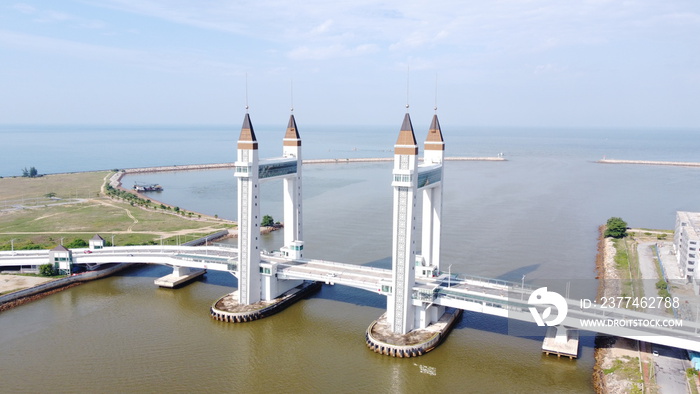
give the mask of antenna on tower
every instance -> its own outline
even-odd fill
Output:
[[[437,112],[438,106],[437,106],[438,88],[438,78],[437,73],[436,71],[435,80],[435,98],[434,107],[434,111]]]
[[[409,105],[409,101],[410,95],[409,97],[410,77],[410,66],[407,62],[407,71],[406,90],[406,96],[407,94],[406,101],[406,107],[408,113]]]
[[[293,79],[292,79],[290,84],[291,106],[290,111],[293,112],[294,110],[294,104]]]
[[[247,114],[248,112],[249,107],[248,102],[248,74],[246,71],[245,78],[245,108]]]

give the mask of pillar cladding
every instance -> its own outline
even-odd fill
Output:
[[[427,266],[433,266],[439,270],[440,264],[441,232],[441,217],[443,196],[442,181],[444,177],[444,151],[445,145],[437,115],[434,114],[424,146],[424,164],[429,165],[440,164],[440,181],[429,186],[423,189],[422,228],[422,246],[421,251]]]
[[[285,177],[283,181],[284,197],[284,246],[291,247],[294,241],[302,241],[302,162],[301,141],[295,120],[294,115],[290,115],[288,126],[283,141],[283,157],[288,158],[294,157],[297,160],[296,173],[293,177]]]
[[[417,159],[418,149],[409,114],[406,112],[395,148],[393,176],[393,223],[392,252],[392,292],[387,301],[388,318],[393,332],[399,334],[406,334],[414,328],[414,321],[411,292],[415,282],[415,261],[416,257],[415,236],[417,185]]]
[[[237,159],[235,166],[238,190],[238,248],[239,252],[238,261],[238,275],[239,283],[238,300],[239,304],[246,305],[255,303],[261,300],[260,277],[260,254],[259,245],[260,229],[259,168],[258,145],[248,112],[246,113],[237,146]]]

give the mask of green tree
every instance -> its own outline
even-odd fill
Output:
[[[55,267],[51,264],[44,264],[39,267],[39,273],[41,276],[45,276],[49,277],[52,276],[56,276],[57,273]]]
[[[28,170],[26,167],[22,169],[22,176],[25,177],[29,177],[31,178],[36,177],[38,176],[38,172],[36,168],[32,166]]]
[[[88,247],[88,243],[82,239],[78,239],[76,238],[66,245],[65,246],[65,247],[70,249],[75,248],[83,248]]]
[[[605,237],[622,238],[626,236],[627,223],[618,217],[612,217],[607,221],[606,228],[604,235]]]
[[[274,226],[274,219],[269,215],[264,215],[261,224],[261,226],[266,227]]]

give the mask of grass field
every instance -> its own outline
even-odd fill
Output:
[[[98,172],[91,172],[47,175],[35,178],[14,177],[14,178],[9,177],[0,179],[0,202],[14,201],[32,198],[41,198],[50,193],[55,193],[56,197],[63,198],[93,198],[99,196],[100,189],[104,178],[112,173],[108,171],[102,171]]]
[[[121,201],[116,201],[100,195],[100,188],[111,172],[97,172],[49,175],[38,178],[0,178],[0,250],[9,250],[14,242],[15,249],[32,248],[51,248],[60,243],[62,238],[65,244],[76,238],[87,240],[97,233],[110,242],[113,236],[116,245],[160,243],[162,238],[166,239],[165,243],[175,243],[178,238],[183,242],[224,229],[234,227],[232,222],[208,218],[192,220],[163,212],[148,211]],[[53,200],[45,197],[49,193],[54,193],[57,199]]]

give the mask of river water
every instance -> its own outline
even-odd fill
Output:
[[[204,279],[178,290],[156,289],[152,280],[169,273],[166,267],[146,266],[99,281],[82,285],[0,314],[1,391],[106,391],[364,392],[591,392],[592,337],[583,336],[580,357],[576,362],[541,355],[541,333],[526,337],[511,335],[505,319],[467,313],[442,346],[416,359],[394,359],[374,354],[364,345],[364,330],[386,309],[384,296],[340,286],[324,286],[319,293],[268,319],[237,325],[214,321],[207,316],[210,304],[236,287],[236,279],[226,273],[209,272]],[[493,156],[504,151],[507,162],[447,162],[445,169],[442,269],[504,279],[560,288],[569,282],[573,295],[593,296],[596,287],[594,267],[597,227],[612,216],[620,216],[634,227],[672,229],[676,210],[700,210],[698,168],[594,164],[601,157],[626,159],[698,161],[698,131],[658,130],[583,130],[449,129],[443,124],[448,156]],[[389,268],[391,249],[391,164],[385,163],[305,165],[303,169],[305,253],[309,257]],[[234,161],[236,129],[203,130],[206,140],[192,137],[192,129],[151,129],[148,140],[166,140],[168,149],[144,158],[140,145],[122,152],[125,159],[106,151],[101,159],[86,160],[90,169]],[[236,219],[235,180],[231,170],[143,174],[125,178],[125,186],[134,181],[160,183],[166,190],[152,197],[179,207],[231,219]],[[301,128],[306,158],[390,156],[397,130],[360,129],[347,133],[319,128],[306,131]],[[280,182],[263,184],[261,212],[282,220]],[[281,151],[281,132],[258,132],[263,158]],[[0,128],[7,138],[17,141],[38,130]],[[280,248],[282,233],[263,236],[264,249]],[[42,164],[54,172],[73,170],[69,161]],[[41,134],[45,139],[59,133],[50,127]],[[144,130],[124,129],[119,135],[140,134]],[[419,141],[425,134],[416,128]]]

